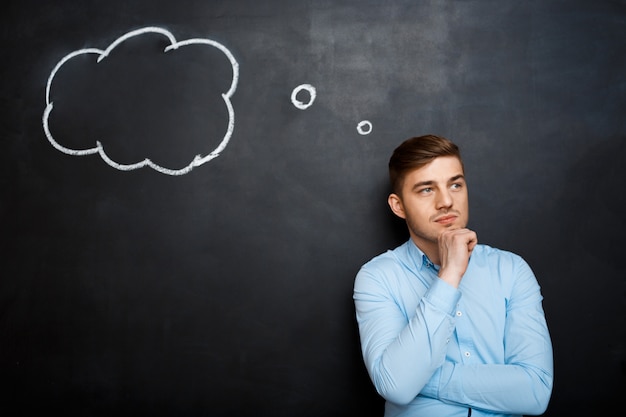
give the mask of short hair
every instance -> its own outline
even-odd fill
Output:
[[[404,179],[408,172],[423,167],[438,157],[445,156],[453,156],[458,158],[463,168],[463,164],[459,147],[449,140],[443,137],[429,134],[427,135],[409,138],[400,144],[394,151],[389,161],[389,176],[393,193],[399,194],[403,185]]]

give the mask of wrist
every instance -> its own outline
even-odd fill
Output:
[[[441,269],[438,275],[439,278],[448,284],[456,288],[458,288],[459,285],[462,279],[463,274],[457,272]]]

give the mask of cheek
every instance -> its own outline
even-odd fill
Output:
[[[424,207],[418,205],[414,205],[406,209],[407,218],[411,219],[414,223],[419,224],[423,223],[427,221],[429,217],[429,211]]]
[[[455,203],[459,208],[464,208],[466,212],[467,211],[468,203],[468,197],[467,193],[463,193],[463,194],[457,196]]]

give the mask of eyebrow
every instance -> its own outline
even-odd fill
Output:
[[[420,187],[433,185],[436,182],[432,180],[425,180],[427,181],[422,181],[414,184],[412,188],[414,190]],[[459,174],[452,177],[448,180],[448,183],[458,181],[459,179],[463,179],[465,178],[463,174]]]

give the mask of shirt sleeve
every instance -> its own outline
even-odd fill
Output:
[[[384,273],[374,273],[370,270],[361,269],[355,281],[354,298],[364,361],[372,381],[378,393],[387,400],[399,404],[407,404],[415,398],[437,369],[443,364],[449,339],[454,329],[453,311],[460,296],[459,290],[436,278],[419,302],[413,317],[409,320],[394,296],[397,292],[389,289],[389,281],[384,281]]]
[[[507,301],[507,315],[505,320],[504,349],[505,356],[503,364],[463,364],[446,361],[436,372],[421,393],[449,403],[468,405],[474,408],[503,413],[538,415],[544,412],[547,407],[551,394],[553,381],[553,355],[551,342],[542,306],[542,298],[539,286],[534,275],[526,263],[521,260],[516,269],[516,275],[511,294]]]

